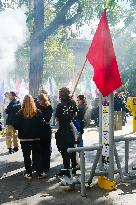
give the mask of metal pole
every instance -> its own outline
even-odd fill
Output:
[[[102,95],[99,91],[99,144],[102,144]],[[102,155],[102,153],[99,161],[99,169],[102,170],[103,170]]]
[[[92,169],[90,173],[90,176],[88,181],[88,185],[90,185],[92,182],[93,177],[94,177],[97,166],[99,160],[102,152],[102,147],[101,149],[97,151],[96,157],[93,164]]]
[[[129,153],[129,141],[127,139],[125,142],[125,173],[128,173],[128,167]]]
[[[80,153],[80,162],[81,176],[81,196],[85,197],[86,196],[85,181],[85,158],[83,149]]]
[[[119,170],[120,177],[122,182],[124,181],[124,179],[121,166],[119,159],[118,153],[117,150],[116,145],[114,145],[114,151],[116,163],[117,163],[117,167]]]
[[[114,180],[114,97],[113,93],[109,95],[109,168],[108,172],[109,174],[109,178],[110,180]]]

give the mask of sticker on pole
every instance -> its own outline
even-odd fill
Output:
[[[102,154],[102,161],[105,169],[107,169],[107,167],[109,164],[109,101],[108,97],[102,97],[102,143],[103,147]]]

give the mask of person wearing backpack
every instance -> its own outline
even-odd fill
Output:
[[[61,176],[65,175],[69,177],[70,177],[70,172],[69,170],[71,166],[69,165],[72,164],[72,167],[74,171],[77,165],[76,157],[76,153],[75,152],[71,153],[68,153],[67,150],[69,148],[74,148],[75,144],[75,139],[73,129],[71,125],[72,121],[76,115],[77,111],[76,103],[70,97],[70,92],[68,88],[64,87],[60,89],[59,93],[59,97],[61,102],[58,105],[56,109],[56,115],[55,115],[59,124],[59,127],[55,135],[56,140],[56,144],[60,153],[61,153],[63,160],[64,170],[60,170],[60,172],[56,174],[58,175],[56,176]]]

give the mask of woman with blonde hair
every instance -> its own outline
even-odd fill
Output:
[[[22,107],[20,111],[17,113],[16,118],[14,124],[15,127],[18,131],[18,136],[20,140],[21,148],[23,153],[24,161],[26,172],[24,175],[24,177],[28,179],[32,179],[32,171],[31,160],[30,155],[31,157],[31,150],[32,152],[32,157],[36,172],[37,172],[38,176],[39,179],[45,177],[44,173],[43,175],[41,160],[40,155],[40,139],[39,134],[41,130],[41,115],[38,111],[34,102],[34,100],[31,95],[26,95],[23,101]]]
[[[52,116],[53,110],[50,102],[46,94],[41,94],[38,96],[38,100],[39,104],[38,109],[41,114],[43,119],[42,128],[40,133],[41,137],[41,150],[42,166],[45,173],[47,173],[48,172],[50,168],[50,164],[51,148],[51,130],[50,121]]]

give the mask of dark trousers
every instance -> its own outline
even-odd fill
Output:
[[[40,141],[41,145],[41,152],[42,166],[44,171],[47,172],[50,168],[50,164],[51,150],[51,137],[46,138],[48,139],[44,138],[46,139],[41,139],[41,143]]]
[[[76,168],[77,164],[76,157],[76,153],[75,152],[71,153],[68,153],[67,150],[69,148],[74,148],[74,145],[73,145],[66,147],[62,147],[60,150],[63,160],[64,169],[70,169],[70,164],[72,164],[72,168]]]
[[[26,173],[31,174],[32,174],[31,157],[30,159],[31,153],[32,151],[32,156],[33,162],[35,166],[35,169],[38,175],[42,173],[41,157],[40,156],[40,139],[38,142],[38,140],[36,141],[24,141],[19,143],[21,143],[21,147],[23,154],[24,159],[24,163],[26,171]]]

